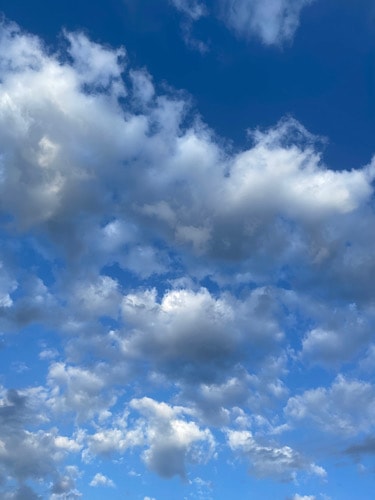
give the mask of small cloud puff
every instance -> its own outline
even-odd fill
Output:
[[[95,487],[103,486],[108,487],[115,487],[115,485],[113,481],[106,476],[100,473],[96,473],[94,477],[90,483],[90,486]]]

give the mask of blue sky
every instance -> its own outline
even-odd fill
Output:
[[[257,500],[368,500],[374,492],[375,434],[374,248],[375,8],[371,1],[307,0],[132,0],[87,1],[3,0],[0,33],[0,312],[0,494],[6,500],[140,499]]]

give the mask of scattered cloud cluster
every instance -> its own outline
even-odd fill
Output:
[[[75,466],[63,466],[64,460],[68,454],[77,454],[80,450],[80,445],[75,441],[65,436],[59,435],[56,427],[51,425],[46,408],[46,391],[42,388],[32,388],[24,391],[11,390],[3,391],[0,401],[0,476],[2,480],[2,492],[8,498],[40,498],[30,487],[24,484],[25,480],[30,479],[36,482],[50,482],[49,493],[53,499],[69,495],[69,498],[78,498],[75,483],[78,473]],[[19,487],[15,494],[11,481],[17,480]]]
[[[5,391],[0,402],[0,472],[8,498],[38,498],[25,482],[51,482],[50,498],[79,498],[76,482],[82,472],[68,461],[77,455],[85,463],[138,450],[146,467],[162,477],[188,477],[188,468],[214,460],[222,448],[248,460],[251,475],[292,482],[301,471],[324,479],[327,472],[295,444],[290,445],[282,432],[313,425],[317,432],[341,435],[348,454],[373,453],[374,411],[374,384],[342,373],[324,386],[314,387],[304,381],[299,389],[286,383],[290,371],[317,365],[344,371],[346,362],[359,360],[364,371],[374,353],[366,348],[372,340],[371,324],[374,313],[372,291],[374,233],[373,190],[375,163],[345,171],[330,170],[321,157],[317,140],[295,119],[285,118],[269,130],[255,130],[251,147],[234,153],[204,124],[185,98],[172,91],[158,92],[148,72],[131,68],[124,49],[112,49],[93,42],[81,33],[65,33],[66,46],[53,53],[37,38],[24,33],[15,24],[3,23],[0,38],[0,204],[4,245],[1,250],[0,283],[1,328],[5,336],[34,326],[60,334],[62,349],[41,345],[39,359],[48,367],[39,387]],[[222,2],[230,12],[228,23],[242,35],[257,34],[269,45],[292,38],[301,9],[310,2],[238,2]],[[174,1],[175,6],[196,20],[206,10],[196,2]],[[99,471],[87,482],[93,487],[115,487],[115,483]],[[65,418],[71,431],[60,434],[58,427]],[[6,486],[16,480],[18,497]],[[366,435],[362,444],[345,442]],[[296,495],[295,500],[316,498]]]

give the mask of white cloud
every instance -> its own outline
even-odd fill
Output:
[[[0,298],[3,331],[38,321],[63,333],[67,359],[49,365],[46,390],[38,392],[41,409],[35,411],[19,392],[10,392],[1,403],[0,415],[7,433],[1,434],[0,462],[3,473],[19,480],[54,478],[54,499],[71,490],[72,499],[78,497],[72,473],[57,471],[67,455],[82,450],[84,460],[140,449],[146,466],[163,477],[186,476],[189,464],[204,463],[215,456],[216,443],[207,425],[230,425],[233,418],[242,431],[229,431],[229,447],[250,459],[255,476],[290,480],[301,470],[323,477],[325,471],[304,458],[294,448],[267,442],[265,435],[281,432],[290,424],[311,420],[322,430],[350,435],[373,429],[374,386],[367,382],[338,377],[331,387],[320,387],[289,398],[286,408],[287,423],[264,417],[272,403],[282,405],[289,394],[284,382],[289,357],[283,351],[290,339],[303,342],[300,360],[331,364],[347,360],[364,346],[372,324],[373,212],[369,202],[373,194],[374,165],[356,170],[332,171],[323,164],[313,138],[298,122],[288,118],[267,131],[253,133],[254,145],[237,153],[228,152],[189,108],[188,102],[172,93],[158,96],[148,72],[123,68],[124,52],[92,44],[84,35],[66,35],[71,45],[70,58],[48,54],[39,41],[13,26],[3,25],[0,41],[0,145],[3,156],[0,189],[2,213],[12,221],[9,231],[17,233],[54,276],[52,285],[29,269],[14,270],[7,255],[18,249],[9,235],[9,247],[1,257]],[[58,418],[62,415],[78,424],[90,420],[94,428],[78,437],[28,425],[48,425],[39,417]],[[182,403],[181,407],[131,394],[135,378],[142,388],[162,381]],[[152,289],[147,279],[165,271],[172,288]],[[118,282],[107,269],[116,265],[133,276]],[[262,442],[245,427],[256,420],[263,431]],[[114,417],[115,404],[124,404],[132,419]],[[279,279],[292,283],[293,292],[276,290]],[[52,359],[57,352],[43,350],[40,358]],[[212,282],[211,291],[199,285],[208,276]],[[306,325],[296,327],[301,310]],[[115,325],[108,329],[102,317]],[[129,395],[116,387],[129,387]]]
[[[214,456],[215,448],[215,441],[209,429],[202,429],[191,418],[192,411],[187,408],[176,406],[171,406],[163,402],[159,402],[147,397],[130,400],[129,411],[141,414],[132,425],[128,425],[127,415],[117,421],[117,428],[105,428],[88,437],[88,448],[83,455],[86,460],[92,459],[95,455],[108,456],[115,453],[123,453],[128,449],[139,447],[144,448],[142,455],[144,461],[148,468],[163,477],[167,478],[177,475],[186,478],[186,464],[204,464]]]
[[[13,61],[3,64],[0,126],[4,131],[0,145],[3,152],[3,180],[0,186],[3,210],[13,217],[19,228],[38,228],[45,236],[45,243],[57,244],[60,252],[70,259],[80,257],[80,275],[98,301],[99,285],[87,283],[87,273],[92,275],[91,267],[116,262],[143,277],[163,272],[169,264],[163,253],[153,247],[149,231],[170,246],[205,258],[247,262],[247,273],[261,273],[299,259],[303,265],[319,267],[322,280],[338,244],[345,250],[337,254],[330,269],[336,281],[341,279],[341,290],[350,289],[353,273],[366,279],[371,273],[371,262],[363,245],[344,246],[355,223],[371,195],[372,168],[334,172],[323,165],[314,147],[313,139],[295,120],[284,120],[272,129],[254,135],[254,147],[231,156],[217,144],[213,132],[197,120],[182,127],[187,103],[171,95],[157,96],[145,71],[129,73],[134,85],[128,89],[133,93],[121,109],[118,100],[126,91],[119,79],[123,66],[118,60],[121,54],[91,43],[81,35],[68,35],[76,62],[71,65],[43,52],[40,44],[31,39],[28,52],[22,49],[30,38],[15,28],[5,27],[7,48],[12,43]],[[83,81],[89,82],[98,74],[103,87],[89,93],[82,85]],[[91,55],[93,68],[84,63],[88,50]],[[107,302],[102,295],[100,308],[113,300],[110,291]],[[331,225],[339,229],[340,234],[331,235]],[[109,283],[111,279],[102,276],[96,280]],[[76,267],[71,275],[77,279]],[[110,221],[102,227],[103,218]]]
[[[44,349],[39,353],[39,358],[42,360],[51,360],[57,357],[58,356],[58,352],[56,349],[52,348],[48,349],[48,348]]]
[[[318,326],[308,331],[302,341],[302,356],[306,359],[312,362],[330,366],[335,365],[352,358],[363,346],[367,344],[371,336],[371,325],[373,321],[374,312],[372,306],[366,307],[357,307],[355,303],[351,303],[346,306],[332,311],[332,309],[323,305],[317,306],[315,314],[317,319]]]
[[[49,430],[42,429],[49,422],[45,391],[41,388],[31,388],[23,391],[10,390],[4,391],[0,400],[0,476],[5,476],[1,491],[5,492],[9,490],[13,492],[7,498],[39,498],[28,486],[21,486],[14,497],[14,483],[12,488],[12,479],[22,484],[27,480],[31,480],[47,484],[51,480],[51,498],[58,494],[71,494],[70,498],[75,498],[75,479],[78,473],[75,467],[68,466],[61,470],[61,465],[68,454],[79,452],[81,447],[74,439],[59,435],[56,427]],[[36,425],[41,428],[35,430]]]
[[[55,362],[50,365],[48,376],[48,383],[50,387],[50,396],[48,400],[48,404],[53,411],[58,413],[73,412],[80,422],[98,415],[104,419],[108,414],[108,408],[115,403],[115,396],[110,392],[105,392],[107,378],[105,365],[99,365],[96,372],[92,370],[67,365],[62,362]]]
[[[13,305],[13,301],[11,297],[11,293],[16,290],[18,285],[16,281],[10,277],[8,273],[4,267],[3,263],[0,260],[0,309],[7,308],[11,307]]]
[[[117,281],[107,276],[96,276],[88,280],[83,278],[80,280],[74,281],[73,286],[69,291],[71,295],[69,299],[72,303],[72,308],[76,308],[79,315],[99,317],[97,316],[108,315],[116,318],[118,316],[121,298]]]
[[[115,101],[122,93],[115,87],[107,93],[86,94],[79,85],[82,78],[91,79],[91,68],[64,65],[40,52],[38,58],[40,65],[32,71],[21,56],[17,71],[5,72],[2,83],[3,97],[0,103],[2,121],[7,120],[6,136],[1,145],[4,152],[4,180],[2,184],[4,208],[14,215],[20,225],[41,224],[47,220],[52,229],[73,230],[68,241],[73,245],[80,218],[71,221],[71,213],[114,210],[106,205],[107,194],[103,189],[115,190],[119,182],[127,188],[125,193],[118,193],[119,210],[128,198],[141,209],[164,204],[178,225],[170,219],[164,230],[170,229],[177,242],[189,242],[200,251],[219,244],[222,238],[230,249],[241,238],[255,242],[262,226],[269,227],[277,213],[297,219],[302,222],[353,211],[371,196],[369,173],[365,170],[336,172],[328,170],[320,164],[319,156],[310,148],[286,147],[282,142],[296,134],[305,134],[297,122],[285,121],[270,131],[256,135],[256,146],[224,161],[224,153],[215,143],[210,132],[199,124],[180,130],[185,103],[166,97],[155,97],[146,114],[136,114],[130,109],[123,112]],[[228,225],[234,219],[239,220],[245,213],[250,214],[255,227],[240,225],[235,233]],[[115,65],[117,55],[115,51],[106,75],[118,75],[123,67]],[[16,33],[13,38],[15,57],[27,36]],[[79,35],[80,44],[74,46],[74,55],[84,44],[83,59],[90,42]],[[138,92],[138,98],[149,102],[152,94]],[[134,162],[142,169],[139,178],[134,176]],[[120,164],[131,160],[128,169],[119,169]],[[157,120],[156,133],[148,133]],[[92,49],[95,56],[99,48],[94,44]],[[175,189],[178,196],[170,196]]]
[[[279,46],[292,40],[299,25],[302,10],[315,1],[313,0],[216,0],[213,4],[213,10],[217,15],[227,26],[231,30],[239,37],[246,38],[256,37],[268,46],[274,45]],[[186,15],[188,19],[195,21],[208,14],[208,9],[205,3],[199,3],[193,0],[170,0],[174,7]]]
[[[96,473],[91,482],[90,481],[90,486],[95,487],[105,486],[106,487],[111,487],[113,488],[115,486],[113,481],[109,478],[101,473]]]
[[[195,0],[170,0],[174,7],[188,16],[193,20],[197,20],[202,16],[206,15],[206,8],[204,4]]]
[[[284,411],[288,417],[296,422],[305,420],[311,422],[317,427],[322,430],[333,434],[354,435],[368,431],[375,426],[375,387],[371,384],[367,382],[358,380],[351,380],[339,375],[329,388],[322,387],[305,391],[302,395],[290,398]]]
[[[143,454],[144,461],[149,468],[163,477],[171,477],[175,475],[186,477],[186,463],[198,464],[205,463],[214,456],[215,448],[215,441],[209,429],[201,429],[194,421],[188,421],[183,418],[184,413],[190,414],[189,410],[179,407],[171,407],[164,403],[160,403],[145,397],[141,399],[131,401],[130,405],[144,416],[139,423],[144,429],[146,441],[149,446]]]
[[[204,1],[192,0],[168,0],[172,5],[185,16],[185,19],[181,26],[181,31],[183,39],[186,45],[192,49],[204,54],[209,50],[207,43],[195,38],[192,32],[193,30],[193,23],[208,15],[208,10]]]
[[[295,494],[292,499],[293,500],[316,500],[316,497],[312,495],[303,495]]]
[[[299,24],[299,20],[302,9],[310,4],[314,0],[218,0],[219,5],[221,6],[225,22],[237,35],[247,38],[253,36],[260,38],[265,45],[279,45],[292,39]]]
[[[107,49],[100,45],[91,41],[82,33],[67,33],[65,35],[70,44],[69,49],[69,53],[73,59],[73,67],[76,71],[79,77],[80,83],[92,85],[96,88],[102,87],[107,88],[115,82],[119,83],[120,88],[123,84],[119,81],[123,70],[123,60],[125,56],[125,52],[123,48],[114,51],[111,47]]]
[[[17,490],[9,492],[5,492],[4,495],[4,500],[40,500],[40,496],[32,490],[29,486],[25,485],[21,485]]]
[[[297,452],[288,446],[284,446],[280,447],[272,445],[264,445],[260,444],[255,440],[250,431],[240,430],[230,430],[228,433],[228,443],[230,448],[234,451],[242,454],[248,458],[250,462],[250,473],[260,478],[271,478],[283,481],[293,481],[299,471],[306,471],[312,474],[325,477],[326,473],[323,468],[309,462]]]
[[[360,360],[360,368],[365,372],[373,372],[375,369],[375,346],[374,344],[370,344],[367,348],[366,353],[363,359]]]
[[[88,447],[84,454],[84,459],[89,462],[95,455],[110,456],[116,453],[122,453],[129,449],[137,446],[141,446],[145,444],[145,438],[142,428],[126,429],[126,426],[122,425],[116,428],[114,424],[113,427],[108,429],[103,429],[88,437]]]
[[[223,381],[197,383],[194,379],[192,385],[186,382],[181,387],[181,401],[189,401],[201,419],[211,425],[218,426],[228,425],[231,420],[235,418],[237,423],[250,421],[250,417],[243,412],[241,408],[249,409],[252,413],[252,418],[256,421],[256,415],[266,423],[268,433],[277,433],[279,427],[271,425],[262,415],[280,401],[284,401],[288,394],[288,389],[281,380],[285,372],[285,358],[265,357],[260,364],[254,358],[252,370],[257,374],[251,373],[250,369],[246,370],[243,365],[237,364],[232,370],[228,370],[227,377],[221,377]]]
[[[123,317],[127,327],[123,334],[117,334],[117,341],[124,357],[130,360],[140,360],[149,362],[172,379],[213,382],[217,378],[224,378],[227,370],[243,358],[242,345],[253,346],[255,359],[258,348],[260,352],[265,346],[277,345],[283,338],[276,317],[277,305],[270,291],[263,289],[256,289],[247,299],[240,301],[228,293],[217,298],[210,294],[207,289],[202,288],[197,291],[186,289],[174,289],[166,292],[159,302],[155,289],[125,295],[122,306]]]

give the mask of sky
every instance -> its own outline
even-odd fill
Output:
[[[103,500],[370,500],[375,486],[375,259],[375,155],[375,4],[368,0],[94,0],[1,0],[0,13],[0,497],[5,500]]]

